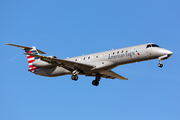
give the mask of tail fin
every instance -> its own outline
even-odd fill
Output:
[[[12,44],[7,44],[5,45],[9,45],[22,48],[26,53],[31,53],[40,55],[39,54],[39,53],[42,54],[46,54],[46,53],[37,49],[35,48],[37,47],[30,47],[18,45]],[[29,66],[29,71],[34,72],[34,70],[39,69],[31,64],[37,59],[40,59],[38,58],[33,56],[27,55],[27,58]]]
[[[39,69],[31,64],[37,59],[40,59],[38,58],[33,56],[27,55],[27,58],[29,66],[29,69],[32,73],[35,69]],[[25,48],[26,53],[36,54],[39,55],[39,54],[36,49],[35,47],[31,47],[33,48],[28,50],[26,49]]]

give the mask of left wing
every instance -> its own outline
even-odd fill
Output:
[[[110,70],[106,71],[103,71],[99,73],[103,76],[101,77],[108,78],[114,79],[115,78],[123,80],[130,80],[126,78]]]
[[[94,66],[87,64],[80,63],[67,60],[60,59],[48,57],[46,56],[39,55],[28,53],[24,53],[24,54],[36,57],[40,58],[45,61],[47,62],[48,61],[53,61],[59,63],[61,65],[66,65],[71,67],[74,68],[76,67],[82,70],[86,70],[94,68],[96,66]]]

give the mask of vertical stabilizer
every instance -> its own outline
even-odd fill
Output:
[[[29,71],[34,72],[35,69],[39,69],[31,64],[36,60],[40,58],[38,58],[33,56],[27,55],[27,58],[29,66]],[[24,49],[26,52],[27,53],[35,54],[39,55],[38,50],[37,52],[36,47],[32,47],[32,49]]]
[[[46,54],[46,53],[37,49],[35,48],[37,47],[30,47],[18,45],[12,44],[7,44],[5,45],[9,45],[22,48],[22,50],[23,50],[27,53],[35,54],[39,55],[39,53],[42,54]],[[36,60],[40,58],[38,58],[33,56],[27,55],[27,58],[29,66],[29,71],[33,72],[37,69],[39,69],[31,64]]]

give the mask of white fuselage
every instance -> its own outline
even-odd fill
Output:
[[[162,56],[167,55],[172,55],[172,52],[166,49],[155,46],[154,47],[152,46],[156,44],[148,43],[150,44],[146,44],[129,47],[118,49],[102,52],[86,55],[71,58],[65,59],[67,60],[76,62],[81,63],[83,63],[95,66],[95,67],[89,70],[85,71],[82,72],[84,73],[79,73],[80,75],[94,73],[106,70],[109,70],[120,65],[126,64],[143,61],[147,60],[156,59]],[[39,70],[34,72],[34,73],[39,75],[52,77],[55,76],[59,76],[63,75],[72,74],[71,72],[64,68],[60,66],[53,66],[55,67],[45,68],[39,69]],[[148,48],[148,45],[151,45],[151,47],[149,46]]]

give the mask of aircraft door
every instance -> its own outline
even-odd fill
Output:
[[[146,53],[147,57],[151,56],[152,52],[152,46],[150,44],[146,46]]]

